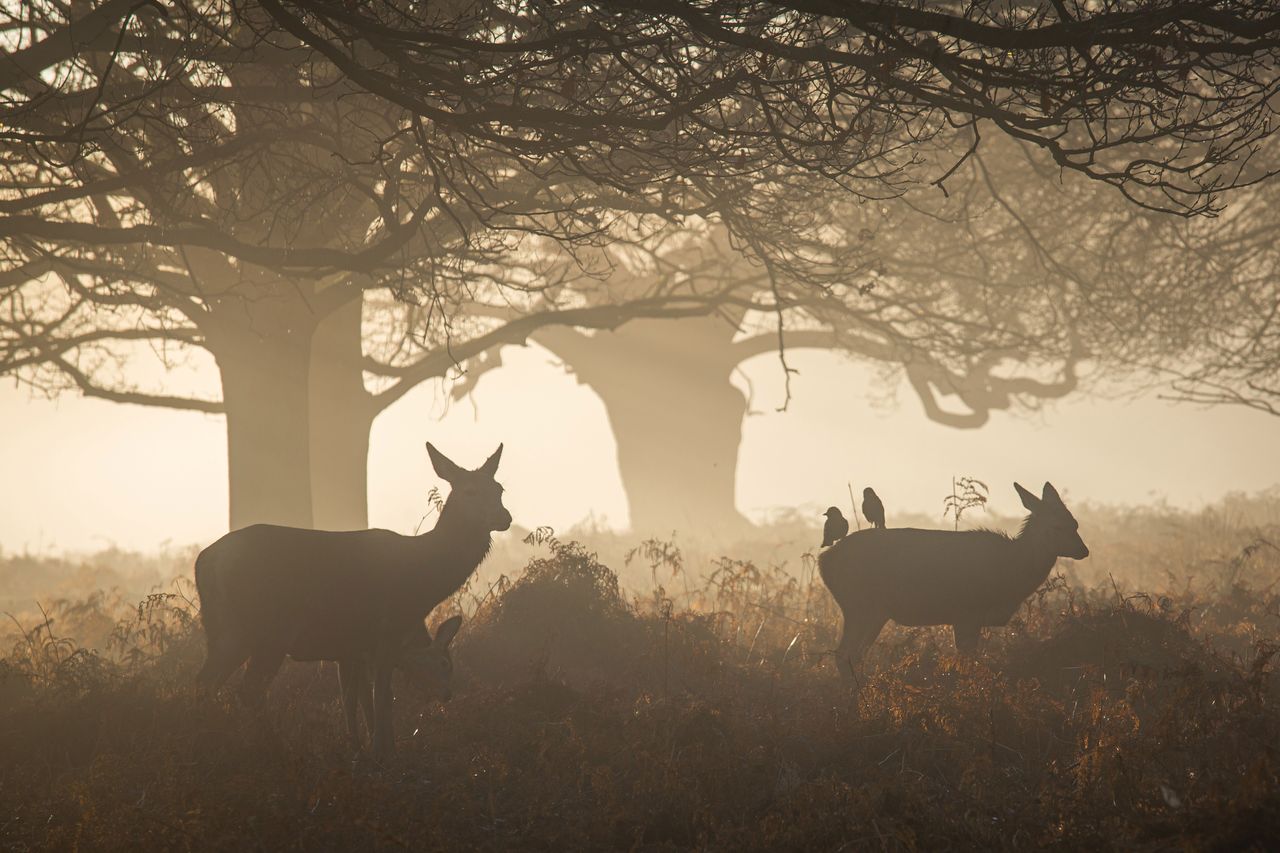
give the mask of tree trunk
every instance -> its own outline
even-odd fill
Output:
[[[231,530],[257,523],[273,523],[306,528],[312,525],[312,509],[309,440],[309,387],[310,331],[295,329],[278,335],[235,334],[235,344],[218,346],[215,354],[221,374],[227,424]]]
[[[310,382],[310,444],[313,520],[315,528],[340,530],[363,529],[368,527],[367,477],[369,440],[375,409],[363,382],[362,349],[362,300],[357,298],[324,320],[317,330],[312,347]]]
[[[719,318],[632,321],[617,330],[588,336],[570,329],[550,329],[534,338],[566,362],[582,383],[589,385],[604,403],[617,446],[618,463],[628,503],[633,532],[666,536],[676,531],[722,539],[742,533],[751,523],[736,509],[736,472],[747,399],[729,380],[738,358],[732,347],[735,327]]]
[[[656,382],[633,383],[630,389],[621,385],[597,391],[606,408],[616,443],[619,469],[628,501],[632,530],[644,534],[668,535],[675,530],[698,536],[722,538],[739,534],[750,525],[736,508],[736,471],[747,399],[724,377],[695,369],[652,377]]]

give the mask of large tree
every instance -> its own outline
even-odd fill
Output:
[[[799,348],[829,349],[907,373],[930,418],[954,427],[978,427],[994,410],[1037,403],[1075,391],[1079,356],[1069,333],[1051,336],[1032,333],[1011,323],[1015,310],[994,316],[963,307],[964,298],[952,300],[943,281],[902,281],[878,274],[850,274],[851,283],[840,296],[789,302],[781,330],[743,303],[729,304],[712,315],[673,321],[636,320],[613,330],[595,331],[565,326],[539,330],[532,340],[550,351],[578,381],[590,387],[603,402],[617,447],[618,462],[633,531],[652,533],[695,528],[702,534],[731,538],[750,525],[734,503],[742,424],[752,405],[785,408],[789,400],[751,400],[732,381],[744,361],[764,354],[784,356],[778,369],[790,371],[784,355]],[[769,287],[768,276],[745,257],[726,254],[718,274],[731,277],[745,293]],[[499,356],[479,362],[454,394],[470,392],[487,370],[502,364]],[[1017,310],[1047,314],[1047,306],[1021,298]],[[959,394],[961,406],[945,407],[938,397]]]
[[[96,99],[132,111],[109,130],[87,127],[82,150],[61,139],[5,147],[4,160],[6,366],[45,391],[70,386],[107,399],[226,413],[233,527],[255,519],[311,525],[312,384],[339,395],[353,378],[345,360],[314,349],[339,350],[353,334],[358,348],[361,295],[366,288],[425,283],[427,296],[456,286],[465,269],[508,249],[494,231],[507,226],[538,228],[533,218],[562,204],[545,182],[515,179],[495,189],[518,210],[510,215],[445,182],[461,176],[424,161],[418,142],[406,139],[405,116],[378,99],[349,90],[286,41],[272,39],[256,26],[226,21],[221,45],[208,56],[172,60],[187,73],[156,87],[148,83],[156,56],[81,51],[68,73],[84,76],[80,85],[47,92],[46,102],[20,113],[18,127],[25,130],[74,113],[98,85]],[[214,354],[221,377],[221,399],[184,398],[132,387],[125,372],[110,369],[125,345],[140,340],[170,349],[199,346]],[[479,151],[462,161],[462,170],[499,170],[501,158]],[[156,25],[160,54],[172,19]]]
[[[363,523],[364,460],[369,418],[341,417],[348,412],[376,413],[382,405],[363,388],[363,294],[390,292],[402,303],[425,306],[423,336],[444,348],[416,368],[415,378],[440,374],[470,351],[451,331],[467,325],[487,343],[516,339],[545,323],[616,324],[629,315],[688,314],[691,300],[665,305],[662,291],[639,293],[630,307],[582,315],[543,298],[555,282],[539,272],[540,257],[565,255],[613,241],[642,241],[671,216],[708,209],[699,193],[723,202],[725,185],[707,179],[672,198],[668,187],[631,187],[661,162],[674,169],[682,150],[652,153],[642,162],[562,148],[553,159],[531,161],[499,139],[443,121],[433,124],[355,86],[317,54],[251,8],[174,6],[144,17],[122,8],[114,27],[96,10],[34,3],[15,24],[20,48],[8,58],[10,100],[5,118],[10,141],[0,156],[0,237],[4,238],[2,367],[44,392],[70,388],[115,401],[219,412],[227,415],[233,527],[255,520],[331,525]],[[128,348],[146,342],[169,354],[194,347],[212,352],[221,376],[221,397],[189,397],[134,385],[119,366]],[[464,323],[467,306],[497,300],[521,315],[501,329]]]

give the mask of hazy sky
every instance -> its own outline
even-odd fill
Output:
[[[1176,505],[1196,506],[1234,490],[1255,491],[1280,483],[1280,419],[1237,408],[1204,409],[1147,398],[1127,403],[1074,398],[1031,416],[996,413],[984,429],[961,431],[930,423],[907,387],[899,388],[897,409],[875,404],[886,395],[871,369],[827,353],[809,351],[790,354],[796,375],[789,412],[777,413],[782,384],[775,357],[760,357],[746,364],[761,413],[746,422],[738,480],[738,507],[755,518],[776,507],[796,507],[816,514],[829,504],[848,505],[847,483],[875,486],[889,508],[939,512],[952,475],[972,474],[992,485],[992,509],[1012,514],[1018,507],[1011,480],[1034,486],[1051,479],[1070,499],[1133,503],[1163,498]],[[5,486],[0,504],[0,548],[10,552],[97,549],[111,544],[141,549],[209,542],[226,530],[225,430],[220,417],[112,404],[68,395],[54,402],[33,399],[9,382],[0,387],[0,468]],[[504,368],[485,377],[472,403],[455,403],[442,419],[432,386],[420,386],[376,421],[370,458],[371,524],[410,533],[425,511],[427,491],[436,484],[422,443],[429,439],[464,466],[478,465],[500,440],[507,443],[499,478],[507,488],[507,503],[520,526],[550,525],[561,530],[589,516],[613,525],[625,525],[625,504],[603,407],[591,392],[566,375],[538,348],[507,350]]]

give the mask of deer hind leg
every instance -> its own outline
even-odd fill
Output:
[[[368,675],[364,663],[360,661],[338,661],[338,673],[342,697],[342,702],[349,738],[353,747],[358,751],[361,747],[361,738],[359,728],[359,711],[361,705],[366,705],[366,719],[368,715],[367,704],[364,700],[364,695],[368,689]]]
[[[388,758],[393,753],[395,746],[392,707],[392,665],[380,660],[374,669],[372,701],[373,718],[372,735],[372,748],[375,758],[382,760]]]
[[[207,636],[207,656],[206,661],[196,678],[197,684],[208,690],[215,690],[250,657],[250,652],[246,645],[225,634]]]
[[[252,708],[260,708],[265,700],[267,688],[277,673],[287,652],[284,647],[266,646],[254,650],[250,656],[247,669],[241,685],[241,695],[246,705]]]
[[[966,655],[973,655],[977,653],[981,634],[980,626],[973,624],[957,624],[952,626],[955,645],[958,653]]]

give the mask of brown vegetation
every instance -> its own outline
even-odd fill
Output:
[[[809,560],[796,567],[734,559],[696,560],[652,541],[617,565],[642,595],[627,594],[615,574],[584,545],[545,540],[522,572],[480,579],[444,607],[469,612],[457,646],[458,682],[450,705],[432,706],[403,684],[397,710],[406,736],[395,759],[381,768],[352,762],[342,730],[335,673],[318,665],[290,665],[274,685],[266,723],[241,708],[231,695],[203,700],[189,686],[204,645],[189,603],[179,594],[152,595],[120,621],[99,653],[56,638],[75,629],[69,604],[49,609],[52,626],[26,628],[0,666],[0,842],[5,848],[468,849],[709,848],[742,849],[1126,848],[1259,849],[1280,834],[1280,689],[1272,673],[1280,632],[1280,540],[1275,523],[1204,523],[1150,511],[1127,521],[1136,576],[1165,577],[1139,594],[1126,580],[1082,583],[1071,564],[1050,579],[1004,630],[993,631],[976,659],[958,658],[943,630],[891,628],[871,652],[857,685],[843,683],[828,662],[839,619]],[[1162,526],[1185,534],[1137,540]]]

